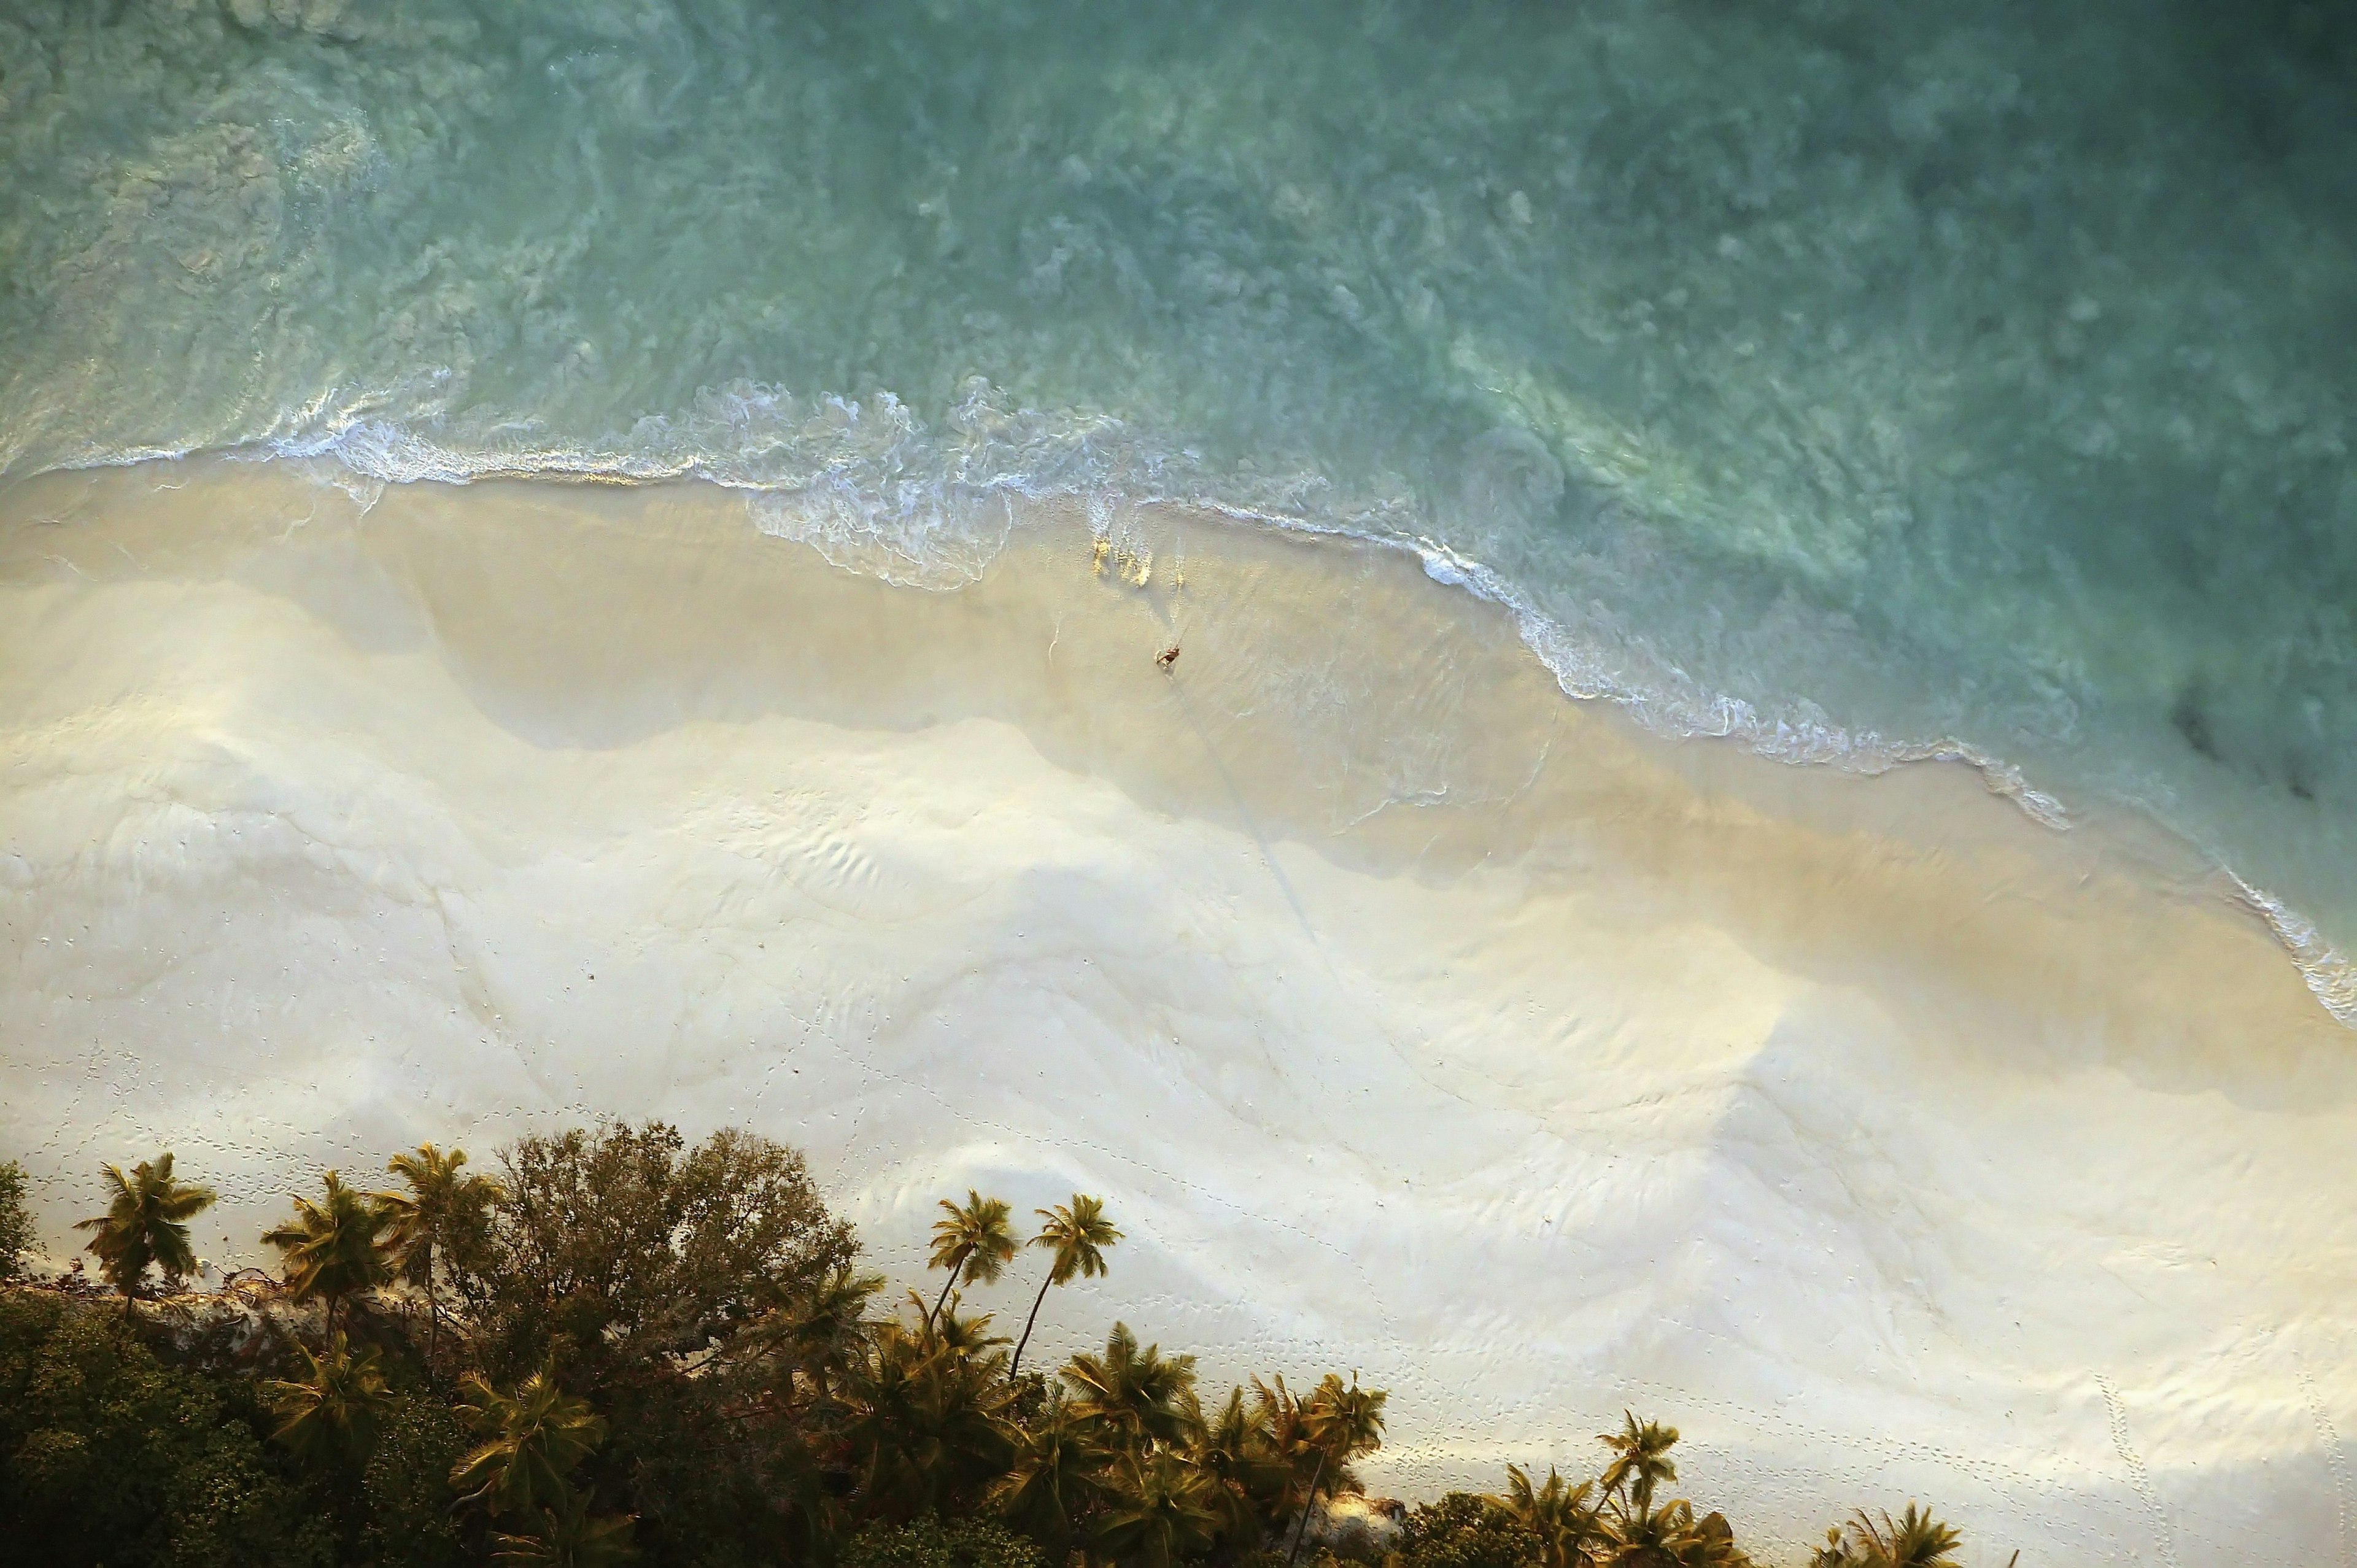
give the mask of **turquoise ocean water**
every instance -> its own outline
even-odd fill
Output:
[[[1570,690],[1620,698],[1666,729],[1737,732],[1779,755],[1860,765],[1949,751],[2007,768],[2071,812],[2126,801],[2152,811],[2318,926],[2308,957],[2357,947],[2357,21],[2347,5],[1599,0],[1597,4],[787,4],[782,0],[8,0],[0,6],[0,473],[210,448],[336,457],[363,484],[525,469],[700,475],[792,499],[834,548],[917,581],[956,576],[989,546],[1000,491],[1174,498],[1421,542],[1437,573],[1512,601]]]

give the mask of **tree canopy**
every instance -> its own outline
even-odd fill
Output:
[[[931,1260],[949,1283],[891,1296],[791,1148],[730,1130],[692,1144],[666,1123],[604,1123],[516,1141],[486,1176],[461,1151],[425,1144],[388,1163],[400,1189],[363,1193],[330,1171],[264,1240],[282,1253],[284,1288],[106,1311],[69,1290],[0,1284],[0,1515],[16,1526],[6,1545],[62,1563],[470,1568],[480,1563],[725,1568],[1268,1568],[1297,1559],[1336,1568],[1336,1554],[1387,1568],[1741,1568],[1749,1562],[1727,1520],[1678,1495],[1677,1429],[1626,1412],[1585,1478],[1510,1466],[1498,1496],[1453,1495],[1414,1509],[1387,1541],[1364,1524],[1318,1526],[1386,1440],[1387,1395],[1340,1371],[1206,1390],[1195,1356],[1144,1338],[1124,1319],[1054,1369],[1022,1370],[978,1292],[1020,1256],[1006,1202],[974,1190],[940,1205]],[[186,1222],[211,1195],[178,1178],[169,1155],[102,1175],[106,1211],[85,1223],[110,1279],[127,1298],[190,1271]],[[1816,1568],[1954,1568],[1958,1534],[1910,1500],[1900,1514],[1857,1512],[1828,1536]],[[1098,1197],[1037,1209],[1043,1274],[1015,1283],[1029,1328],[1049,1289],[1107,1273],[1106,1251],[1122,1239]]]
[[[829,1214],[798,1152],[750,1133],[724,1129],[689,1150],[677,1128],[653,1121],[636,1127],[619,1122],[522,1140],[501,1155],[501,1189],[478,1255],[453,1260],[457,1283],[477,1327],[501,1365],[526,1371],[551,1343],[579,1364],[608,1372],[659,1358],[703,1351],[824,1273],[850,1262],[856,1249],[851,1229]]]

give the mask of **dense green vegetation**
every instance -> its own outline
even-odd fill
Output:
[[[15,1279],[18,1273],[21,1255],[31,1241],[29,1218],[25,1200],[25,1176],[20,1165],[14,1161],[0,1163],[0,1283]]]
[[[1200,1388],[1195,1364],[1114,1322],[1103,1345],[1049,1372],[1019,1365],[1048,1290],[1103,1276],[1123,1235],[1091,1195],[1040,1211],[1028,1238],[1005,1202],[974,1192],[941,1205],[931,1262],[943,1282],[879,1311],[885,1281],[859,1269],[854,1231],[830,1213],[796,1153],[749,1133],[725,1131],[690,1148],[675,1129],[650,1122],[525,1139],[501,1153],[495,1175],[429,1144],[392,1160],[393,1189],[366,1191],[331,1171],[262,1238],[283,1260],[278,1282],[207,1297],[174,1294],[195,1267],[188,1223],[214,1196],[177,1175],[171,1155],[104,1174],[106,1208],[81,1226],[117,1302],[74,1283],[0,1287],[0,1520],[11,1552],[61,1568],[249,1564],[443,1568],[469,1564],[822,1564],[833,1568],[1171,1568],[1172,1564],[1303,1563],[1342,1555],[1401,1568],[1731,1568],[1749,1563],[1725,1518],[1674,1496],[1676,1430],[1631,1416],[1604,1438],[1600,1473],[1577,1484],[1511,1468],[1497,1497],[1459,1494],[1406,1511],[1403,1529],[1311,1531],[1383,1438],[1385,1394],[1329,1372],[1298,1391],[1279,1373],[1221,1393]],[[1955,1534],[1910,1504],[1902,1517],[1857,1515],[1813,1558],[1813,1568],[1928,1568],[1955,1563]],[[1029,1264],[1039,1283],[1014,1348],[963,1294]],[[0,1165],[0,1279],[12,1275],[26,1236],[22,1172]]]

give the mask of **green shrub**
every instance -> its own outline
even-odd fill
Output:
[[[1400,1555],[1403,1568],[1535,1568],[1543,1553],[1538,1537],[1493,1503],[1477,1495],[1451,1492],[1436,1503],[1420,1505],[1409,1512]]]
[[[401,1394],[393,1413],[382,1424],[362,1476],[368,1521],[361,1539],[362,1559],[379,1568],[454,1568],[463,1562],[458,1533],[450,1509],[455,1495],[448,1477],[453,1466],[469,1444],[451,1406],[428,1393],[410,1390]]]
[[[930,1513],[905,1526],[870,1525],[847,1543],[839,1568],[1046,1568],[1044,1556],[1037,1546],[991,1520],[966,1520],[945,1525]]]
[[[21,1267],[22,1254],[31,1243],[30,1219],[25,1200],[26,1177],[20,1164],[13,1160],[0,1164],[0,1283],[16,1278]]]
[[[0,1289],[0,1518],[8,1520],[7,1548],[15,1560],[72,1568],[222,1568],[260,1563],[296,1568],[331,1561],[330,1533],[299,1490],[280,1473],[252,1425],[229,1412],[220,1393],[202,1378],[165,1368],[133,1336],[116,1308],[81,1305],[22,1289]]]

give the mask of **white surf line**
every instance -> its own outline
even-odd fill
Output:
[[[1123,533],[1143,537],[1135,513],[1159,507],[1194,508],[1283,532],[1344,538],[1415,555],[1430,578],[1505,608],[1514,618],[1522,639],[1572,699],[1612,701],[1656,734],[1730,739],[1770,759],[1872,776],[1915,763],[1960,763],[1976,769],[1988,788],[2047,828],[2067,832],[2071,815],[2061,799],[2031,786],[2018,768],[1953,737],[1900,742],[1836,726],[1799,725],[1761,714],[1748,701],[1707,691],[1649,692],[1630,685],[1578,650],[1562,627],[1501,574],[1430,536],[1381,525],[1385,515],[1415,517],[1404,504],[1375,501],[1329,518],[1282,511],[1188,489],[1149,484],[1141,494],[1125,489],[1117,472],[1041,481],[1018,471],[958,478],[980,493],[1084,500],[1093,537],[1121,548]],[[224,449],[233,460],[328,459],[380,484],[425,481],[465,484],[485,479],[545,478],[636,485],[697,477],[726,489],[762,494],[807,492],[830,474],[764,481],[730,474],[703,453],[656,458],[612,446],[537,447],[470,454],[447,447],[396,423],[361,419],[335,423],[320,435],[255,438]],[[132,453],[124,461],[187,454]],[[1161,466],[1149,450],[1144,467],[1150,472]]]
[[[2273,896],[2249,883],[2229,868],[2225,870],[2244,904],[2263,918],[2303,976],[2307,986],[2325,1009],[2341,1023],[2357,1028],[2357,963],[2330,945],[2315,926]]]
[[[2128,1471],[2133,1487],[2151,1515],[2157,1545],[2165,1568],[2179,1568],[2172,1529],[2141,1455],[2134,1447],[2127,1426],[2124,1406],[2112,1381],[2100,1372],[2093,1374],[2104,1402],[2110,1433],[2115,1450]]]

